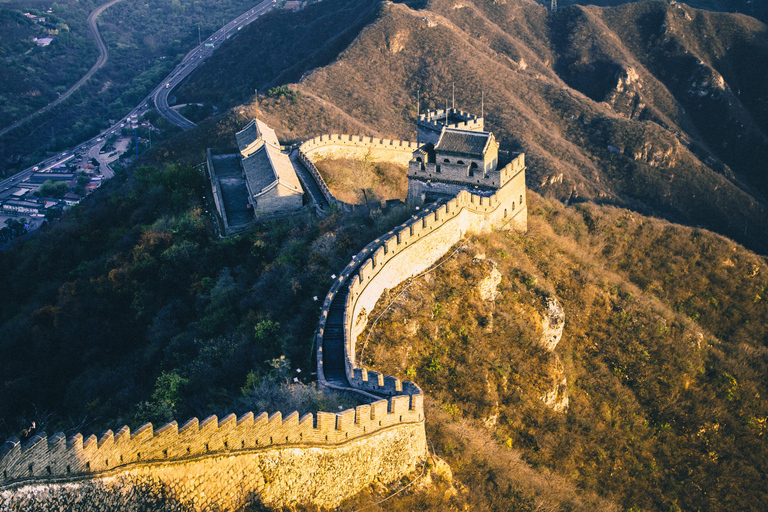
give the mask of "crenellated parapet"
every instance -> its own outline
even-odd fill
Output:
[[[325,134],[303,142],[298,149],[298,158],[310,172],[328,203],[348,208],[353,207],[336,198],[330,190],[314,162],[320,158],[360,158],[369,157],[376,161],[385,161],[398,163],[407,166],[413,152],[418,146],[414,142],[392,139],[343,134]]]
[[[527,212],[525,195],[524,172],[491,195],[481,195],[462,190],[452,199],[442,204],[431,205],[405,223],[374,240],[358,253],[336,279],[323,305],[318,333],[318,380],[322,386],[333,388],[346,387],[328,378],[323,356],[332,308],[335,300],[341,300],[340,292],[345,291],[343,318],[344,370],[349,386],[358,390],[382,395],[399,394],[422,395],[418,385],[359,367],[356,357],[357,338],[368,323],[368,316],[385,290],[392,289],[405,280],[426,270],[437,261],[455,244],[469,232],[482,232],[494,229],[515,229],[523,231],[527,229]]]
[[[296,411],[284,417],[280,412],[269,415],[265,412],[255,416],[251,411],[239,418],[232,414],[220,420],[212,415],[201,422],[195,417],[180,427],[175,421],[155,430],[150,422],[133,432],[125,425],[115,433],[109,429],[99,437],[92,435],[85,439],[80,433],[68,438],[62,433],[57,433],[49,438],[42,433],[22,444],[16,437],[9,440],[0,448],[0,489],[26,481],[54,480],[59,481],[74,477],[91,476],[137,466],[174,461],[183,461],[224,454],[235,455],[241,453],[280,447],[332,447],[404,424],[420,424],[424,419],[422,397],[399,394],[338,413],[319,412],[300,417]]]
[[[436,143],[443,128],[449,128],[472,131],[484,131],[484,118],[470,113],[453,108],[450,109],[441,109],[430,111],[425,114],[420,114],[416,120],[417,128],[417,141],[419,146],[428,143]]]
[[[406,152],[409,154],[419,146],[414,142],[392,139],[343,134],[326,134],[308,140],[301,144],[300,148],[306,155],[320,148],[337,145],[344,147],[357,147],[369,149],[374,149],[400,151]]]

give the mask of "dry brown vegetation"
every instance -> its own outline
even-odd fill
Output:
[[[407,192],[407,170],[404,166],[386,162],[374,162],[368,158],[352,159],[325,158],[316,162],[318,168],[326,183],[336,198],[349,204],[362,204],[366,202],[394,199],[406,200]]]
[[[624,510],[759,510],[767,497],[764,485],[766,447],[768,340],[768,267],[764,259],[711,232],[674,225],[616,208],[584,205],[568,208],[532,196],[529,234],[496,233],[473,238],[447,262],[406,289],[375,325],[361,358],[379,370],[418,382],[435,402],[428,417],[429,435],[438,454],[447,460],[471,496],[488,495],[477,507],[491,510],[494,499],[523,503],[545,498],[545,490],[527,488],[516,498],[504,495],[504,489],[517,489],[531,477],[513,467],[474,478],[513,451],[546,479],[550,472],[581,491],[574,495],[588,504],[597,495],[613,500]],[[537,347],[544,297],[556,295],[566,311],[566,329],[554,356]],[[567,377],[570,405],[566,413],[557,413],[544,406],[541,397],[559,376]],[[491,259],[503,276],[496,302],[481,301],[476,287],[489,272]],[[495,442],[481,450],[471,439],[482,432]],[[560,500],[560,509],[578,509]],[[372,318],[389,302],[385,297]],[[365,346],[368,334],[363,334],[358,344]],[[459,435],[457,423],[469,429]],[[390,302],[401,290],[389,294]]]
[[[658,1],[637,2],[614,8],[570,6],[552,14],[537,2],[522,0],[483,0],[383,3],[372,9],[369,1],[337,0],[317,4],[297,17],[282,16],[269,19],[274,28],[254,27],[241,37],[252,49],[274,45],[273,31],[282,24],[294,33],[299,25],[306,29],[291,47],[302,74],[279,75],[257,58],[244,67],[237,39],[186,87],[187,100],[213,99],[216,77],[235,77],[237,90],[252,82],[240,99],[250,105],[254,86],[263,92],[283,79],[293,80],[301,98],[259,98],[262,115],[270,118],[286,141],[332,132],[413,139],[417,90],[423,109],[444,107],[455,83],[457,107],[479,112],[483,91],[487,126],[508,149],[526,151],[529,186],[544,195],[562,200],[596,200],[628,207],[685,224],[706,226],[765,253],[768,211],[762,198],[768,191],[763,163],[768,157],[768,116],[763,99],[768,92],[768,69],[759,64],[768,58],[768,32],[763,24],[743,16],[706,12]],[[233,104],[229,88],[223,106]],[[339,50],[334,59],[327,57],[331,47]]]

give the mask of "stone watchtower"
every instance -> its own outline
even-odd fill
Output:
[[[417,143],[421,145],[429,143],[435,144],[439,140],[443,127],[449,127],[462,130],[473,131],[483,131],[484,127],[484,122],[483,118],[469,113],[458,110],[452,108],[447,110],[438,110],[424,114],[420,114],[417,120]]]
[[[483,119],[467,113],[452,109],[419,116],[417,123],[418,147],[409,163],[408,178],[408,199],[412,204],[429,203],[441,198],[452,198],[462,190],[468,190],[474,194],[488,196],[493,195],[520,173],[525,171],[524,154],[499,151],[499,146],[492,133],[484,131]]]

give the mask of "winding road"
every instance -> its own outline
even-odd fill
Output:
[[[237,33],[245,26],[249,24],[276,6],[276,0],[262,0],[260,3],[225,25],[188,53],[182,61],[158,88],[150,95],[160,114],[171,123],[185,130],[195,127],[195,123],[187,119],[169,106],[168,99],[170,93],[224,42]]]
[[[33,173],[46,171],[75,157],[77,152],[88,151],[108,136],[118,134],[123,127],[133,124],[135,120],[151,109],[150,104],[155,102],[158,112],[172,123],[186,130],[196,126],[193,122],[183,117],[168,105],[168,95],[180,82],[190,74],[223,43],[237,33],[245,26],[276,6],[277,0],[262,0],[260,3],[228,23],[195,48],[191,50],[169,75],[153,89],[145,99],[112,126],[88,140],[81,143],[75,147],[48,158],[34,166],[23,170],[0,182],[0,192],[15,186],[29,178]],[[1,135],[22,124],[32,117],[53,107],[70,95],[101,67],[107,62],[107,48],[97,28],[96,19],[102,11],[121,0],[111,0],[94,10],[88,17],[89,24],[95,35],[100,55],[97,62],[86,75],[81,78],[72,88],[54,102],[33,114],[0,132]]]
[[[26,117],[5,128],[0,131],[0,136],[20,126],[39,114],[46,112],[68,98],[92,76],[97,71],[107,63],[108,59],[108,50],[98,29],[96,20],[101,13],[109,7],[121,1],[122,0],[111,0],[92,11],[87,18],[88,25],[95,38],[99,52],[99,56],[96,62],[86,74],[81,77],[78,81],[63,94],[49,104]]]

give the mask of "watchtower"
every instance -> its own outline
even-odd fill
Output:
[[[439,139],[442,132],[443,128],[452,128],[469,131],[483,131],[484,127],[484,118],[452,108],[447,110],[442,110],[429,111],[425,114],[420,114],[417,120],[417,143],[420,145],[428,143],[436,144]]]
[[[483,130],[483,118],[467,113],[451,109],[446,111],[439,111],[418,116],[417,125],[419,147],[413,152],[408,171],[408,199],[411,204],[428,203],[441,198],[452,198],[462,190],[468,190],[477,195],[492,195],[525,169],[524,153],[511,153],[499,150],[499,145],[492,133]]]

